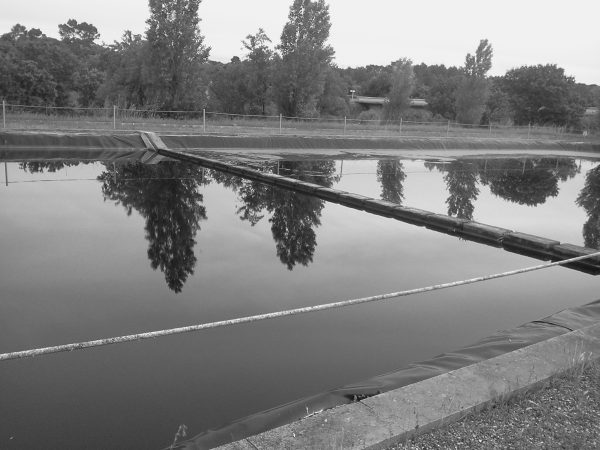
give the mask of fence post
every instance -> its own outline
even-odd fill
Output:
[[[2,110],[3,124],[3,128],[6,128],[6,119],[5,108],[6,104],[4,99],[2,102]]]
[[[400,123],[399,134],[402,135],[402,127],[403,123],[403,119],[401,116],[400,121]]]
[[[492,125],[490,120],[489,125],[489,134],[491,137],[492,133]]]
[[[115,105],[113,105],[113,129],[116,129],[116,118],[117,106]]]
[[[280,113],[279,118],[279,134],[282,134],[282,113]]]
[[[204,107],[203,110],[203,132],[206,133],[206,111]]]
[[[528,127],[528,132],[527,139],[531,138],[530,137],[531,127],[531,122],[529,122]]]
[[[344,133],[342,134],[346,135],[347,119],[346,115],[345,117],[344,115]]]
[[[448,137],[450,128],[450,120],[448,120],[446,133],[446,137]]]

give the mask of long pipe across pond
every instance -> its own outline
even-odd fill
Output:
[[[600,257],[600,250],[598,252],[569,259],[545,264],[462,280],[402,291],[340,301],[324,304],[262,314],[215,322],[154,331],[81,342],[0,354],[0,361],[28,358],[44,355],[122,343],[186,333],[214,328],[230,326],[314,312],[321,311],[386,300],[476,283],[494,279],[507,277],[566,264],[595,257]]]
[[[593,254],[596,250],[512,230],[436,213],[416,208],[406,207],[393,203],[294,179],[275,174],[265,173],[249,168],[231,164],[197,155],[169,149],[157,134],[150,132],[142,132],[141,137],[148,149],[154,151],[160,155],[229,173],[245,178],[287,189],[300,192],[356,209],[391,218],[437,231],[461,237],[465,239],[503,248],[508,251],[536,258],[545,261],[550,260],[554,261]],[[600,257],[593,257],[566,265],[567,267],[595,275],[600,274]]]

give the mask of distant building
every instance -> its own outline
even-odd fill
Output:
[[[584,113],[584,116],[593,116],[598,114],[599,112],[599,108],[597,107],[586,107],[586,109]]]
[[[366,96],[352,95],[350,99],[350,104],[356,104],[360,106],[365,110],[375,110],[382,109],[385,103],[389,101],[386,97],[370,97]],[[410,107],[415,109],[419,109],[426,108],[429,104],[423,99],[414,98],[410,100]]]

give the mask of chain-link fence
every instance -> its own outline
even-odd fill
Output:
[[[206,111],[167,111],[109,108],[53,107],[9,104],[2,102],[2,125],[4,129],[23,130],[111,130],[116,131],[147,130],[168,133],[206,133],[256,135],[306,135],[372,137],[469,137],[507,139],[538,139],[587,140],[593,137],[587,133],[571,131],[563,127],[539,126],[513,126],[490,123],[486,125],[476,125],[462,124],[450,121],[410,121],[401,119],[396,121],[366,120],[345,117],[341,118],[307,118],[266,115],[240,115]]]

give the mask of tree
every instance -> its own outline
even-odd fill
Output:
[[[410,106],[410,97],[414,88],[414,75],[412,67],[412,61],[407,58],[403,58],[391,64],[393,68],[391,89],[388,94],[388,101],[384,104],[383,115],[384,119],[395,121],[400,119],[402,115]]]
[[[274,82],[276,101],[281,112],[288,116],[308,116],[315,115],[317,102],[323,91],[325,70],[331,62],[334,54],[333,48],[326,44],[331,26],[330,22],[329,9],[323,0],[294,0],[289,12],[288,21],[284,27],[281,37],[281,42],[277,48],[281,55],[276,60],[277,70]]]
[[[105,59],[106,73],[105,82],[98,88],[97,96],[112,105],[117,105],[121,108],[126,109],[132,107],[141,107],[145,106],[148,89],[149,77],[146,64],[148,52],[147,42],[138,34],[133,34],[130,30],[126,30],[123,34],[120,42],[115,41],[109,48]]]
[[[12,27],[10,32],[3,35],[1,39],[13,42],[14,42],[19,39],[27,37],[27,31],[26,27],[18,23]]]
[[[253,98],[253,94],[249,89],[249,84],[247,68],[238,58],[234,58],[231,62],[225,65],[220,65],[213,73],[210,90],[215,96],[218,101],[218,109],[223,112],[231,114],[245,114],[247,105],[251,103]]]
[[[502,82],[500,77],[494,77],[489,79],[489,95],[486,103],[484,115],[482,119],[482,123],[491,123],[491,122],[507,124],[512,124],[513,111],[512,111],[507,93],[502,88]]]
[[[56,96],[56,84],[49,73],[35,62],[27,60],[19,60],[16,64],[13,76],[18,88],[17,95],[21,98],[16,99],[23,104],[30,105],[45,105],[54,103]]]
[[[347,82],[343,79],[336,67],[329,67],[326,71],[324,87],[323,92],[319,98],[317,106],[318,111],[321,116],[335,116],[339,117],[346,116],[348,113],[349,107],[347,99],[347,93],[349,88]]]
[[[40,29],[34,28],[28,30],[25,26],[18,24],[12,27],[10,32],[0,36],[0,93],[5,99],[15,103],[36,105],[86,107],[95,103],[97,88],[104,82],[105,72],[102,65],[106,52],[105,48],[92,42],[98,37],[97,28],[84,22],[80,24],[72,19],[66,24],[61,25],[63,41],[47,37]]]
[[[375,97],[384,97],[388,95],[392,87],[392,72],[391,68],[383,68],[372,75],[361,88],[359,92],[363,95]],[[374,66],[368,66],[372,68]]]
[[[192,107],[188,93],[194,90],[195,75],[199,65],[206,61],[211,48],[203,46],[204,37],[200,34],[199,25],[198,8],[201,0],[149,0],[150,12],[150,17],[146,22],[148,26],[146,33],[149,49],[149,73],[151,77],[152,91],[150,97],[154,106],[166,109],[179,108],[187,109]]]
[[[0,37],[0,85],[0,94],[8,101],[22,104],[67,106],[75,87],[75,77],[80,63],[76,55],[62,42],[45,36],[36,29],[32,32],[22,25],[16,24],[9,33],[5,34]]]
[[[97,29],[94,25],[84,22],[78,23],[78,21],[74,19],[69,19],[66,24],[59,24],[59,34],[62,40],[71,43],[80,42],[90,46],[95,40],[99,39],[100,35]]]
[[[509,70],[501,81],[503,90],[508,96],[510,105],[514,112],[514,120],[517,125],[526,125],[530,123],[542,125],[546,124],[559,125],[576,125],[583,110],[583,104],[576,92],[576,87],[574,78],[565,75],[564,70],[553,64],[525,66]]]
[[[477,49],[475,55],[467,54],[463,71],[464,76],[456,94],[456,120],[461,123],[468,124],[479,124],[483,113],[488,96],[488,84],[486,75],[492,65],[493,50],[491,44],[485,39],[481,40]]]
[[[428,104],[428,108],[434,115],[438,115],[448,119],[454,119],[456,116],[456,95],[459,86],[463,78],[460,69],[452,66],[447,68],[443,65],[434,65],[428,66],[423,63],[413,67],[416,79],[415,96],[426,100]]]
[[[480,42],[476,51],[475,55],[467,54],[465,61],[464,71],[467,77],[473,77],[484,78],[492,66],[492,62],[493,50],[491,45],[486,38],[480,41]]]
[[[247,36],[246,40],[242,41],[244,48],[248,51],[246,58],[248,77],[248,91],[251,95],[249,111],[252,114],[266,114],[266,107],[268,99],[268,93],[271,82],[271,65],[273,56],[273,52],[268,44],[272,42],[261,27],[256,34]]]

